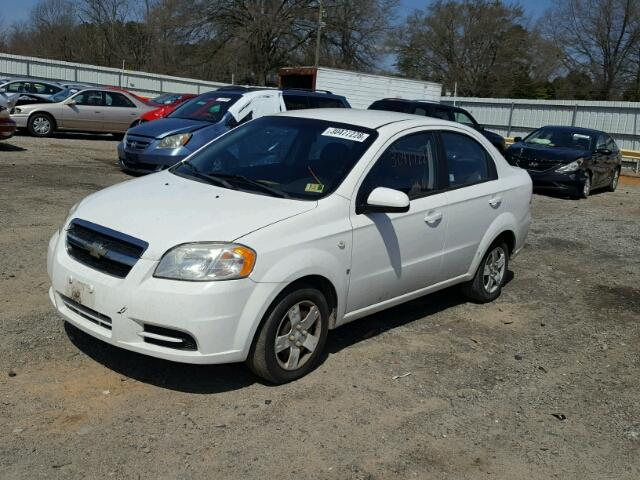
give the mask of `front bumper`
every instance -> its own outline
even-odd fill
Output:
[[[56,309],[67,321],[90,335],[117,347],[168,360],[186,363],[204,364],[238,362],[246,359],[255,332],[266,309],[279,292],[280,283],[256,283],[249,279],[214,282],[192,282],[157,279],[152,276],[158,261],[141,258],[124,279],[102,273],[76,261],[67,254],[64,236],[56,233],[49,242],[47,268],[51,282],[49,296]],[[157,327],[182,334],[190,336],[195,342],[195,348],[189,349],[159,345],[147,336],[149,332],[158,332]],[[167,335],[163,329],[161,337]]]
[[[527,170],[532,180],[534,190],[548,190],[570,192],[582,189],[586,178],[586,174],[583,170],[579,170],[569,173],[559,173],[554,170],[541,172],[531,170]]]
[[[143,150],[137,149],[132,149],[125,147],[124,143],[120,142],[117,148],[118,152],[119,164],[122,170],[131,173],[151,173],[163,170],[176,164],[192,153],[191,151],[184,147],[176,149],[159,149],[153,148],[153,144],[148,148]]]
[[[29,116],[27,115],[21,115],[11,114],[11,119],[16,123],[16,127],[19,128],[27,128],[28,120]]]

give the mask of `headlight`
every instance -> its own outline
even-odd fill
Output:
[[[192,243],[177,246],[165,253],[155,270],[154,277],[191,281],[204,281],[227,280],[245,278],[252,272],[256,259],[256,252],[245,246],[237,244],[213,243]]]
[[[573,172],[578,170],[582,164],[584,160],[584,159],[580,158],[576,160],[557,169],[556,168],[556,172],[561,173],[568,173]]]
[[[19,114],[23,111],[21,110],[23,109],[17,107],[13,108],[11,113],[14,114]]]
[[[163,148],[168,148],[173,149],[178,148],[187,144],[192,136],[192,133],[183,133],[169,136],[162,139],[159,143],[156,148],[160,149]]]

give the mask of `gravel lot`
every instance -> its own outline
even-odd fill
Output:
[[[640,356],[640,186],[621,185],[617,192],[596,194],[583,202],[536,195],[533,204],[534,221],[526,250],[511,264],[512,277],[499,300],[486,306],[466,303],[455,287],[348,325],[330,333],[327,359],[313,374],[293,384],[277,387],[261,384],[242,365],[196,366],[174,364],[111,348],[64,324],[49,304],[45,259],[47,241],[77,200],[98,189],[128,179],[116,166],[116,142],[108,136],[68,136],[45,140],[21,136],[0,144],[0,441],[0,478],[125,478],[440,479],[515,478],[538,479],[640,479]]]

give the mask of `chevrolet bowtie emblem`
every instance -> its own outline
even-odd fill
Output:
[[[94,257],[99,259],[100,258],[101,258],[107,254],[108,250],[104,244],[97,242],[93,242],[89,247],[89,254]]]

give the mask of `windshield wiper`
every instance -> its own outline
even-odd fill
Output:
[[[191,171],[193,176],[197,178],[201,179],[211,184],[234,190],[235,188],[226,180],[200,172],[195,166],[188,162],[184,162],[179,166],[184,166],[188,167]]]
[[[255,187],[274,196],[281,198],[290,198],[289,195],[282,191],[271,187],[259,181],[251,179],[243,175],[237,174],[215,173],[207,174],[208,177],[216,177],[233,181],[238,181],[242,182],[247,185]]]

